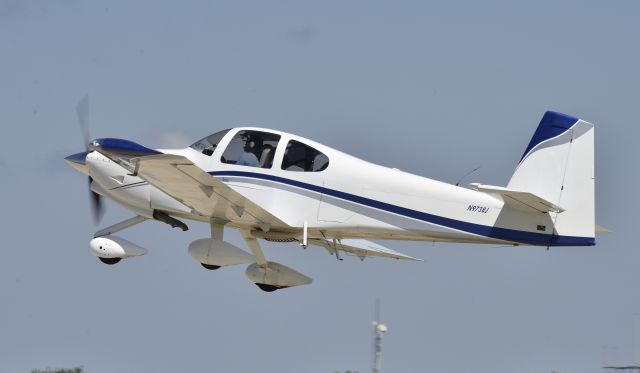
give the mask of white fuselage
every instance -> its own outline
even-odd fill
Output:
[[[221,141],[211,156],[190,148],[175,150],[164,149],[160,152],[183,156],[276,217],[287,225],[280,227],[271,227],[271,231],[290,231],[308,225],[310,235],[334,238],[363,238],[521,244],[544,244],[540,227],[553,227],[552,214],[535,214],[510,208],[500,197],[422,177],[391,168],[376,165],[306,139],[278,131],[270,131],[282,136],[273,158],[273,167],[269,169],[221,163],[221,154],[235,132],[231,130]],[[173,216],[202,221],[208,220],[188,207],[137,177],[129,175],[127,170],[99,153],[91,152],[86,160],[94,191],[111,198],[139,215],[151,217],[154,210],[161,210]],[[329,159],[329,166],[321,172],[302,172],[282,170],[279,166],[282,162],[285,144],[291,139],[303,142],[326,154]],[[231,220],[230,226],[242,224]],[[522,234],[526,239],[516,239]]]

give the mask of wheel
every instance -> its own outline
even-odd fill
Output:
[[[216,270],[220,268],[222,266],[214,265],[213,265],[201,263],[201,265],[205,268],[209,270]]]
[[[272,292],[279,289],[281,289],[284,287],[281,287],[273,285],[260,283],[256,283],[255,285],[259,287],[262,290],[266,292]]]
[[[106,264],[111,265],[117,264],[122,258],[108,258],[98,257],[100,261]]]

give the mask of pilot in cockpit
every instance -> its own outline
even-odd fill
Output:
[[[255,136],[250,135],[247,139],[243,148],[243,152],[238,160],[236,164],[254,167],[259,167],[259,161],[257,155],[257,153],[260,149],[262,145],[261,139]]]

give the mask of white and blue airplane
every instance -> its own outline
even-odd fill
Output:
[[[97,232],[90,244],[92,253],[106,264],[114,264],[123,259],[146,254],[148,250],[112,234],[147,220],[156,220],[187,231],[187,226],[180,219],[204,222],[211,225],[211,236],[193,241],[188,248],[189,254],[206,269],[217,269],[223,266],[249,264],[245,275],[265,292],[310,283],[310,278],[281,264],[267,260],[257,239],[275,242],[297,242],[305,248],[310,245],[323,247],[340,260],[343,251],[363,259],[370,256],[412,260],[416,259],[384,247],[368,240],[406,240],[510,245],[559,246],[595,246],[594,175],[594,129],[592,124],[574,117],[550,111],[545,113],[506,187],[473,183],[464,188],[371,163],[299,136],[275,130],[251,127],[227,129],[201,139],[186,149],[151,149],[126,140],[105,137],[88,142],[88,101],[86,97],[77,108],[88,146],[86,151],[65,158],[67,163],[88,176],[96,212],[100,212],[100,196],[108,197],[134,213],[133,217]],[[239,229],[251,253],[224,241],[224,227]]]

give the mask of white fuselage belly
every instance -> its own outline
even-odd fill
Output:
[[[192,149],[165,151],[184,156],[238,192],[287,224],[283,227],[271,227],[272,231],[289,231],[293,227],[301,227],[307,222],[310,234],[338,238],[361,237],[368,238],[493,243],[519,243],[502,237],[497,238],[491,234],[494,227],[517,231],[534,232],[538,226],[553,227],[550,214],[531,214],[511,209],[500,199],[487,194],[376,165],[342,153],[332,154],[332,162],[342,165],[319,173],[283,171],[276,168],[266,169],[218,163],[212,168],[210,160]],[[151,217],[155,209],[192,220],[207,221],[207,217],[192,213],[191,209],[139,178],[131,175],[121,166],[94,151],[86,158],[90,174],[94,180],[94,190],[109,197],[139,215]]]

